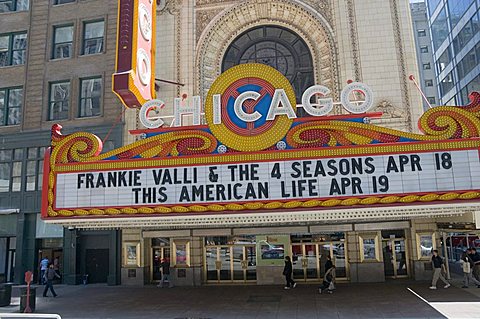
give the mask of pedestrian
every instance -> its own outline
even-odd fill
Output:
[[[473,262],[473,267],[472,271],[473,275],[477,281],[480,281],[480,254],[477,252],[475,247],[471,247],[471,254],[470,256]]]
[[[433,289],[437,289],[436,285],[438,280],[438,279],[442,280],[445,284],[444,288],[448,288],[450,287],[450,283],[444,278],[442,274],[442,270],[444,267],[444,262],[443,258],[438,255],[438,250],[433,250],[432,262],[433,268],[433,272],[432,285],[428,288]]]
[[[286,281],[286,286],[283,288],[286,289],[295,288],[297,284],[296,283],[291,277],[292,277],[293,268],[290,256],[285,256],[285,264],[283,272],[284,277],[285,275]]]
[[[468,251],[471,249],[469,248],[465,254],[464,252],[460,261],[462,266],[463,274],[463,284],[462,288],[468,288],[469,284],[470,281],[474,281],[472,282],[477,285],[478,288],[480,288],[480,282],[473,277],[472,278],[472,273],[473,269],[472,265],[474,265],[473,262],[469,256]]]
[[[60,278],[60,276],[55,272],[53,263],[52,265],[51,263],[49,267],[46,271],[44,277],[46,284],[43,293],[43,297],[47,297],[47,293],[49,288],[51,292],[53,296],[53,297],[57,297],[57,295],[55,291],[54,292],[53,281],[56,278]]]
[[[326,256],[327,260],[325,264],[325,274],[327,273],[329,269],[333,266],[333,263],[332,263],[330,255],[328,255]]]
[[[162,274],[161,281],[157,286],[158,287],[163,288],[165,281],[167,280],[169,285],[169,289],[173,287],[173,283],[170,274],[170,263],[169,261],[165,259],[161,259],[161,261],[160,266],[162,270]]]
[[[322,294],[322,292],[326,291],[328,293],[332,293],[335,289],[334,280],[335,282],[335,266],[332,264],[331,266],[326,272],[324,276],[322,285],[319,289],[319,293]]]
[[[49,259],[47,257],[43,257],[43,258],[40,262],[40,273],[39,284],[43,285],[45,282],[44,278],[45,274],[46,270],[47,271],[49,263]]]

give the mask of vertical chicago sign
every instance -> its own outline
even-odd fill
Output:
[[[147,101],[155,98],[155,78],[154,74],[155,46],[156,1],[152,0],[119,0],[118,22],[117,35],[117,51],[115,72],[112,77],[113,86],[113,90],[117,95],[125,106],[131,108],[139,107]]]

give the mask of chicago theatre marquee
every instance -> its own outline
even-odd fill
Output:
[[[323,275],[325,258],[330,255],[337,268],[337,278],[348,281],[384,281],[386,277],[423,279],[429,276],[428,266],[431,249],[441,249],[442,225],[450,222],[465,226],[473,221],[480,199],[480,95],[472,94],[472,104],[461,107],[436,107],[419,116],[415,106],[421,104],[406,81],[408,71],[416,73],[408,43],[408,33],[397,23],[391,24],[392,41],[400,40],[400,45],[384,42],[387,57],[376,60],[378,68],[370,68],[366,56],[369,44],[359,30],[370,28],[366,11],[355,12],[350,2],[302,1],[201,1],[181,7],[178,1],[160,2],[161,7],[148,0],[119,0],[116,71],[112,78],[114,91],[126,107],[136,109],[141,127],[131,127],[132,143],[102,154],[102,143],[97,136],[85,131],[63,136],[60,125],[52,126],[52,144],[45,157],[42,216],[45,221],[75,228],[116,228],[122,230],[122,284],[141,285],[158,281],[159,259],[168,258],[174,268],[175,285],[190,285],[237,282],[267,284],[281,283],[284,256],[293,256],[294,277],[299,281],[320,281]],[[190,16],[181,14],[190,8],[196,13],[196,47],[186,45],[185,52],[169,45],[169,27],[188,34]],[[169,79],[184,80],[186,88],[155,90],[155,75],[169,76],[168,71],[158,69],[170,59],[177,66]],[[395,1],[377,1],[379,11],[385,10],[394,21],[401,20],[406,9]],[[193,40],[187,35],[178,42]],[[349,38],[348,45],[339,41]]]

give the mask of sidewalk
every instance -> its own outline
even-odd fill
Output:
[[[37,313],[59,313],[63,319],[86,318],[120,318],[211,319],[257,319],[332,318],[446,318],[438,309],[443,312],[442,307],[451,308],[452,302],[460,302],[474,306],[476,318],[480,312],[475,303],[480,301],[480,289],[475,288],[463,289],[453,286],[448,289],[440,288],[434,291],[428,289],[429,282],[397,281],[390,281],[386,283],[364,284],[338,284],[335,294],[318,294],[317,285],[300,284],[293,290],[284,290],[282,286],[217,286],[158,288],[153,286],[139,287],[111,286],[100,285],[72,286],[59,285],[55,287],[59,297],[41,298],[41,286],[37,290]],[[15,298],[11,298],[17,305],[0,308],[0,312],[18,311],[18,290],[14,288]],[[417,294],[426,300],[424,301],[406,288],[410,288]]]

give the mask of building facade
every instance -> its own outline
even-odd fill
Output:
[[[60,226],[45,224],[40,218],[43,166],[43,158],[46,148],[50,145],[52,124],[59,123],[68,131],[85,130],[98,133],[105,141],[106,150],[122,145],[123,136],[122,105],[111,91],[111,77],[115,62],[116,1],[90,1],[44,0],[40,1],[14,0],[0,3],[0,178],[0,209],[5,213],[0,215],[0,280],[22,283],[25,271],[32,270],[37,278],[38,264],[42,257],[47,257],[52,262],[57,260],[65,283],[74,283],[79,281],[82,274],[96,272],[100,275],[92,281],[119,283],[119,270],[115,261],[118,252],[115,248],[120,239],[117,231],[92,232],[66,231]],[[96,258],[102,258],[101,262],[91,263]],[[76,246],[77,240],[83,246]]]
[[[276,284],[282,282],[282,258],[288,252],[294,259],[294,279],[307,282],[321,280],[326,255],[330,255],[337,267],[337,277],[353,282],[383,281],[387,278],[408,278],[423,279],[429,277],[429,250],[441,246],[441,238],[446,238],[442,226],[449,224],[453,215],[459,229],[473,223],[472,211],[467,205],[397,206],[379,209],[306,211],[301,217],[295,212],[260,214],[252,213],[234,217],[222,213],[183,219],[169,216],[146,218],[72,218],[58,223],[66,228],[47,229],[38,218],[40,207],[40,175],[28,169],[29,161],[35,160],[40,173],[43,147],[50,145],[50,127],[57,122],[65,126],[65,132],[88,131],[111,142],[107,150],[130,144],[142,138],[127,131],[143,129],[134,110],[122,111],[122,105],[111,92],[111,76],[114,71],[118,6],[116,1],[41,1],[16,1],[1,13],[0,30],[9,30],[4,36],[6,47],[0,85],[8,96],[7,106],[12,114],[21,114],[0,128],[2,136],[4,197],[0,196],[0,206],[6,214],[0,216],[14,225],[3,231],[5,261],[15,249],[14,281],[20,282],[24,271],[37,267],[40,251],[48,251],[52,259],[62,252],[64,282],[77,285],[87,273],[91,282],[106,282],[110,284],[143,285],[158,282],[161,259],[170,259],[175,285],[194,285],[228,283]],[[335,1],[283,0],[267,1],[167,0],[157,2],[155,74],[158,79],[157,96],[167,104],[160,112],[169,125],[173,115],[174,98],[182,97],[186,105],[197,94],[203,102],[216,78],[236,65],[253,62],[269,65],[281,72],[292,86],[297,98],[311,85],[320,84],[330,88],[333,101],[339,101],[343,87],[351,80],[368,84],[374,92],[374,112],[383,112],[382,117],[370,119],[375,124],[414,133],[423,110],[421,97],[407,78],[412,74],[419,78],[410,8],[406,1],[389,0]],[[337,104],[334,112],[341,116],[345,111]],[[22,90],[23,97],[15,99],[17,88]],[[35,192],[30,190],[33,179],[37,182]]]
[[[434,106],[438,105],[439,100],[438,95],[438,87],[435,73],[432,48],[431,45],[431,36],[427,16],[426,4],[424,2],[410,3],[411,8],[414,34],[419,72],[420,77],[418,82],[428,102],[424,101],[424,109],[427,110],[429,105]]]
[[[440,105],[463,105],[469,102],[468,96],[471,92],[479,90],[480,77],[479,34],[480,25],[479,18],[480,5],[478,1],[465,0],[453,1],[427,0],[429,25],[432,38],[431,47],[434,53],[435,71],[439,88]]]

